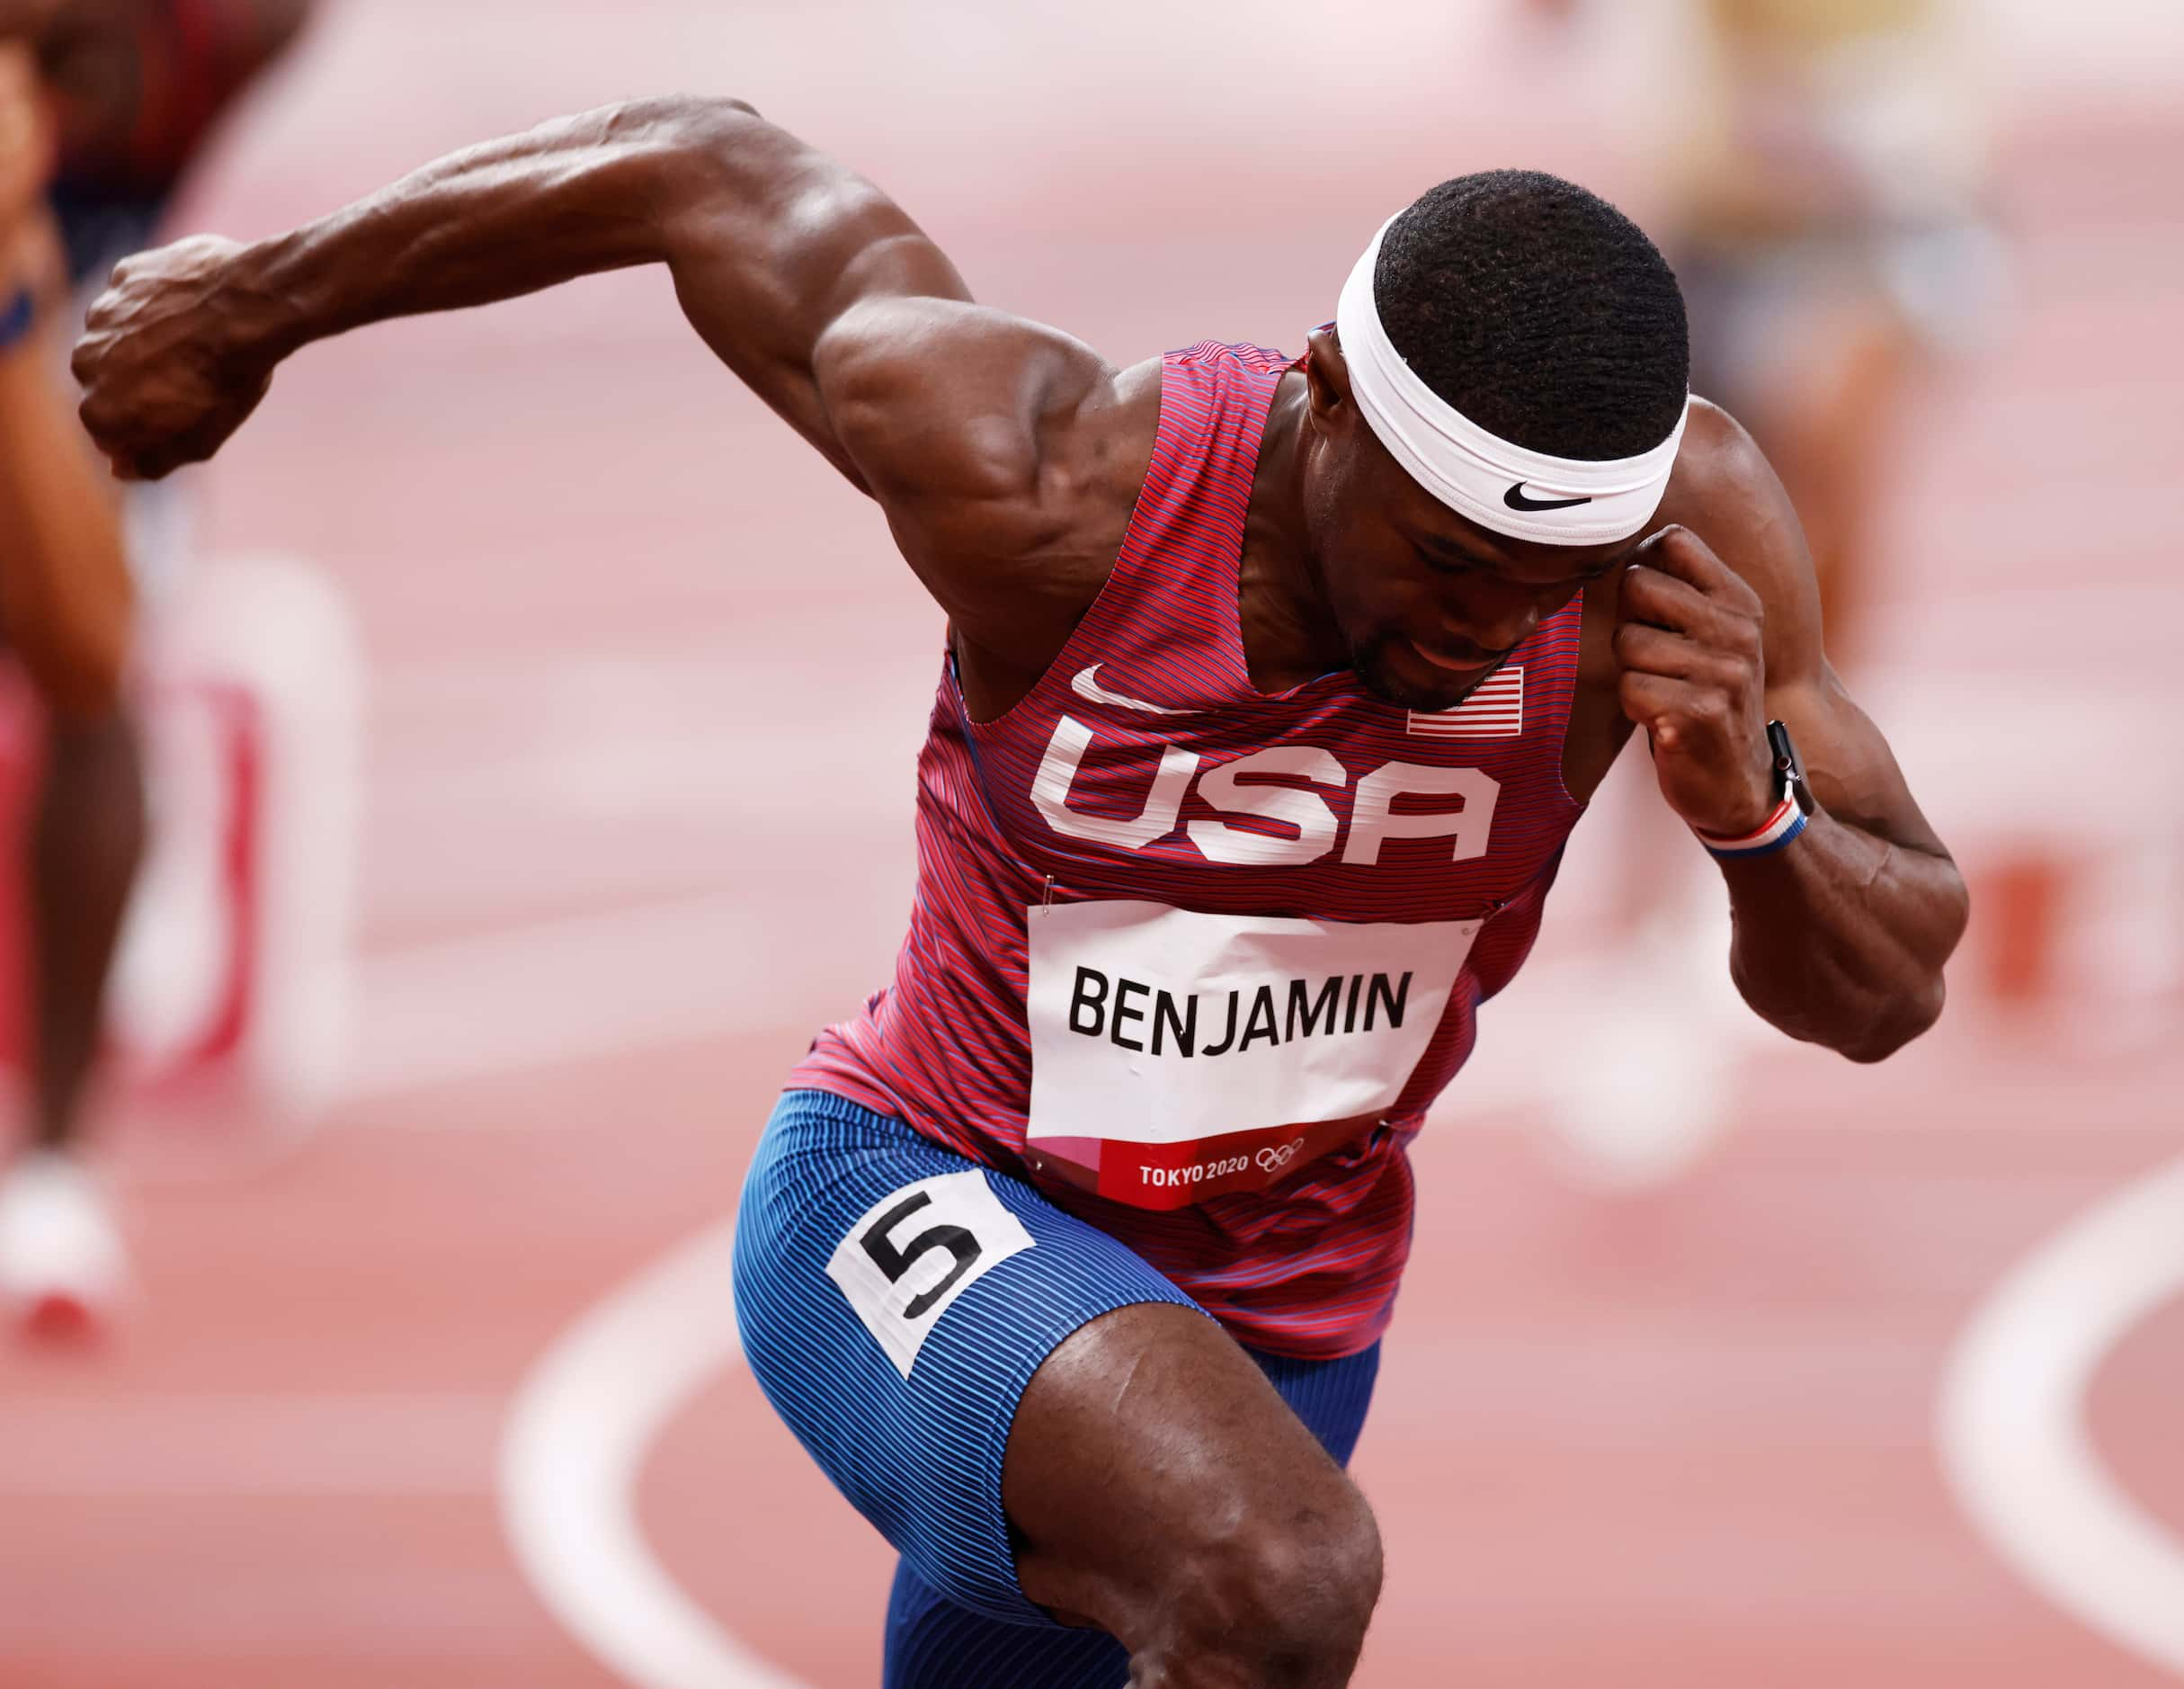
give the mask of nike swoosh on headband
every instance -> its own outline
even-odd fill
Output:
[[[1377,233],[1343,285],[1336,308],[1337,334],[1359,411],[1381,445],[1402,470],[1440,503],[1493,532],[1542,543],[1575,546],[1635,538],[1654,521],[1674,468],[1689,416],[1689,399],[1667,435],[1645,451],[1612,460],[1573,460],[1517,445],[1493,433],[1432,389],[1395,349],[1381,319],[1376,290],[1377,262],[1392,218]],[[1533,495],[1532,487],[1554,490],[1553,497]]]
[[[1545,500],[1537,500],[1524,494],[1524,482],[1520,481],[1511,485],[1505,493],[1503,502],[1511,509],[1522,512],[1538,512],[1563,509],[1592,503],[1591,496]]]
[[[1098,685],[1095,677],[1101,665],[1094,664],[1079,672],[1072,682],[1073,690],[1079,695],[1092,702],[1155,714],[1172,715],[1193,712],[1159,705],[1110,692]]]

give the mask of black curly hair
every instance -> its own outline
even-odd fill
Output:
[[[1572,459],[1596,460],[1637,456],[1670,434],[1685,403],[1689,360],[1686,310],[1673,272],[1645,232],[1605,201],[1568,181],[1534,171],[1495,170],[1451,179],[1422,195],[1387,230],[1377,258],[1374,287],[1379,314],[1393,346],[1434,391],[1488,431],[1528,449]]]

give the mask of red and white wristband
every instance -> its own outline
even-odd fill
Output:
[[[1738,836],[1725,836],[1693,828],[1703,844],[1714,857],[1725,860],[1761,856],[1780,851],[1802,833],[1816,807],[1788,727],[1779,719],[1769,719],[1766,726],[1767,744],[1780,792],[1777,806],[1760,827]]]
[[[1704,846],[1714,857],[1725,859],[1763,855],[1780,850],[1793,841],[1805,827],[1808,818],[1794,794],[1787,791],[1774,811],[1760,827],[1740,836],[1724,836],[1694,829]]]

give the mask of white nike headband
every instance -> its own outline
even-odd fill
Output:
[[[1629,539],[1645,530],[1663,498],[1688,421],[1689,401],[1671,433],[1655,447],[1636,457],[1609,460],[1571,460],[1537,452],[1503,440],[1473,422],[1431,389],[1395,349],[1382,324],[1375,297],[1376,266],[1391,219],[1376,235],[1342,288],[1335,320],[1353,394],[1373,433],[1406,472],[1438,500],[1485,528],[1516,538],[1572,546]]]

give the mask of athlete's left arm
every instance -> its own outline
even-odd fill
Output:
[[[1779,718],[1789,728],[1805,764],[1819,811],[1791,844],[1769,854],[1721,860],[1734,914],[1732,973],[1751,1007],[1783,1031],[1859,1060],[1879,1060],[1933,1024],[1943,1007],[1943,966],[1963,933],[1969,906],[1962,876],[1914,800],[1884,737],[1849,696],[1825,658],[1813,566],[1787,495],[1749,437],[1721,410],[1698,403],[1663,514],[1677,524],[1649,540],[1623,579],[1617,643],[1623,710],[1649,734],[1663,793],[1689,826],[1730,837],[1759,828],[1778,801],[1764,724]]]

